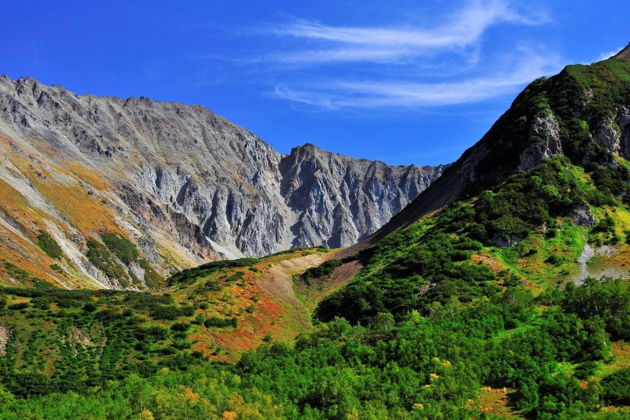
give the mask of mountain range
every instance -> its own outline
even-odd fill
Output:
[[[53,118],[36,120],[15,101],[3,107],[5,163],[2,170],[3,226],[15,241],[2,246],[5,286],[0,288],[0,418],[435,419],[628,419],[630,413],[630,45],[612,58],[588,65],[569,65],[555,76],[539,78],[528,85],[484,136],[441,173],[404,208],[372,234],[368,221],[402,199],[393,193],[408,181],[404,173],[419,171],[333,155],[307,144],[282,157],[251,135],[215,116],[215,136],[178,136],[179,132],[197,127],[187,115],[208,110],[133,99],[133,118],[120,110],[127,135],[115,138],[103,127],[117,111],[74,104],[86,125],[68,124],[70,134],[54,134],[66,125]],[[275,249],[294,247],[264,256],[217,260],[163,275],[148,248],[159,245],[155,235],[190,235],[190,252],[205,260],[238,248],[239,241],[219,247],[206,233],[224,231],[232,222],[221,219],[206,225],[193,217],[204,212],[205,192],[225,186],[234,186],[251,208],[271,217],[260,221],[268,237],[281,238],[283,230],[264,226],[297,226],[290,240]],[[110,283],[78,283],[73,252],[109,279]],[[253,197],[282,197],[287,208],[304,210],[296,220],[286,221]],[[214,139],[202,156],[227,156],[222,162],[193,159],[184,145],[199,138]],[[35,257],[42,254],[42,262],[69,284],[48,282],[38,275]],[[327,245],[353,240],[356,244],[335,250],[320,244],[322,220],[331,222]],[[233,199],[215,201],[237,220],[246,220]],[[38,250],[29,261],[13,257],[21,243]],[[358,174],[376,174],[359,188],[368,200],[355,202]],[[348,199],[356,214],[351,225],[338,213]],[[8,81],[3,83],[37,92],[34,80]],[[247,160],[237,180],[222,172]],[[115,110],[124,105],[121,99],[98,99]],[[230,161],[225,146],[239,151],[240,160]],[[133,130],[148,131],[140,148]],[[387,190],[382,182],[397,175],[400,180]],[[73,251],[56,230],[80,245]],[[307,237],[317,246],[293,248]],[[161,125],[149,124],[157,118],[151,106],[160,109]],[[216,171],[218,183],[204,184]]]
[[[31,78],[13,80],[3,75],[0,79],[0,195],[0,228],[2,259],[0,281],[6,284],[28,284],[10,271],[5,264],[21,267],[38,279],[63,287],[146,287],[147,283],[154,285],[174,270],[189,267],[214,259],[259,256],[296,247],[323,246],[335,248],[353,244],[378,229],[411,201],[443,172],[444,167],[395,166],[328,153],[308,143],[283,156],[255,135],[202,107],[137,98],[124,99],[75,94],[59,86],[46,86]],[[101,235],[109,235],[133,249],[133,261],[122,262],[114,255],[105,263],[95,261],[97,255],[108,253]],[[61,249],[62,258],[51,257],[40,244],[55,242]]]

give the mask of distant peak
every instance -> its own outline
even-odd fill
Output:
[[[630,61],[630,43],[629,41],[628,45],[615,55],[611,58],[621,59],[625,60]]]
[[[323,151],[321,148],[311,143],[305,143],[305,144],[298,146],[294,147],[291,152],[292,154],[301,152],[312,153]]]
[[[35,78],[31,77],[19,77],[16,82],[19,84],[37,84],[38,82]]]

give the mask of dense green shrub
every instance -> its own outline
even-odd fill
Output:
[[[171,330],[175,331],[179,331],[183,332],[188,331],[189,327],[190,329],[190,324],[186,323],[176,323],[171,326]]]
[[[240,258],[242,259],[228,260],[223,260],[211,262],[194,268],[181,271],[171,276],[166,282],[170,285],[174,285],[180,283],[184,283],[191,282],[198,278],[207,276],[220,270],[225,269],[232,268],[249,267],[259,262],[259,260],[255,258]]]
[[[318,266],[307,269],[301,276],[301,277],[305,282],[310,283],[310,280],[314,278],[319,278],[323,277],[330,276],[336,268],[342,265],[342,261],[336,259],[332,259],[325,262]]]
[[[213,280],[208,280],[204,285],[205,288],[211,291],[220,291],[222,288],[221,284],[220,284]]]
[[[210,317],[204,321],[204,327],[216,327],[221,328],[232,327],[236,328],[239,321],[235,318],[228,318]]]
[[[592,279],[587,279],[581,287],[575,287],[572,283],[568,285],[561,303],[565,311],[574,313],[583,319],[599,319],[604,323],[606,330],[613,339],[630,340],[630,287],[626,281],[617,279],[606,279],[599,281]]]
[[[162,327],[156,326],[151,326],[153,327],[141,328],[135,330],[135,334],[136,338],[140,341],[146,340],[150,341],[163,340],[169,337],[170,333],[168,329]]]
[[[115,233],[109,232],[101,234],[101,238],[108,249],[120,259],[124,263],[128,265],[138,260],[139,254],[135,245],[125,238],[122,237]]]
[[[175,320],[179,317],[184,315],[181,309],[173,305],[158,305],[153,308],[151,314],[154,319],[161,320]]]
[[[94,304],[90,302],[83,304],[83,311],[88,312],[88,313],[93,312],[97,309],[97,305]]]
[[[63,251],[55,240],[46,232],[40,232],[37,237],[37,244],[50,258],[57,259],[63,257]]]
[[[607,404],[611,405],[626,406],[630,405],[630,368],[625,368],[608,376],[602,380],[603,394],[603,398]]]

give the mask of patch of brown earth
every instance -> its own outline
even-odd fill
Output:
[[[492,257],[486,253],[484,252],[472,256],[472,261],[477,264],[481,264],[485,265],[495,274],[505,269],[505,266]]]
[[[279,262],[270,264],[261,277],[256,280],[259,287],[267,294],[283,302],[295,305],[301,304],[295,295],[293,288],[293,274],[299,274],[311,267],[317,266],[331,257],[327,254],[313,254],[305,256],[291,259],[283,260]]]

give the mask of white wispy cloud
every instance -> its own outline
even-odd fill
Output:
[[[271,94],[278,99],[325,109],[375,109],[397,107],[413,108],[471,103],[513,93],[524,84],[538,77],[558,70],[561,59],[556,55],[547,53],[540,44],[535,50],[509,45],[506,38],[505,46],[488,48],[486,35],[490,28],[499,24],[525,26],[540,25],[551,21],[545,10],[533,9],[522,2],[517,9],[511,0],[464,0],[460,8],[440,16],[415,17],[414,24],[410,24],[409,15],[405,24],[385,26],[358,26],[346,25],[334,26],[307,20],[294,20],[284,24],[267,25],[257,30],[256,35],[273,36],[275,47],[241,63],[266,72],[275,80]]]
[[[512,62],[511,70],[500,72],[496,74],[449,82],[431,83],[400,80],[327,81],[317,85],[308,83],[301,88],[280,85],[275,88],[274,95],[279,98],[291,101],[330,109],[357,108],[413,107],[450,105],[477,102],[513,92],[524,84],[542,75],[557,71],[561,65],[560,57],[550,54],[540,55],[524,49],[519,56],[504,60]]]
[[[508,23],[528,25],[540,24],[548,20],[548,16],[542,12],[525,14],[514,10],[505,0],[471,0],[460,10],[450,15],[439,25],[421,29],[410,27],[371,28],[367,27],[331,26],[309,21],[296,21],[289,24],[270,26],[268,31],[278,36],[298,38],[322,43],[320,47],[297,51],[291,51],[268,55],[266,59],[279,63],[302,63],[306,64],[365,61],[370,62],[389,62],[431,54],[435,52],[442,53],[449,51],[463,51],[479,42],[482,35],[489,28],[500,23]]]

